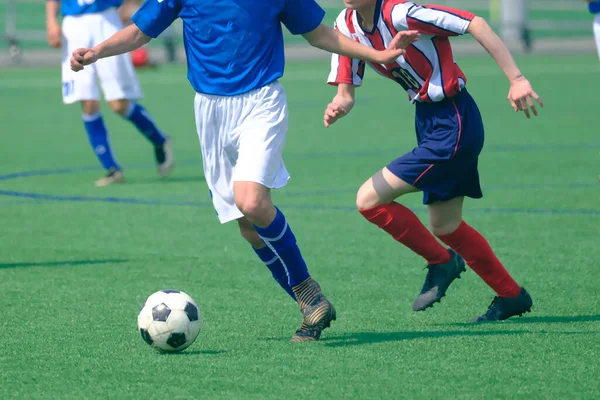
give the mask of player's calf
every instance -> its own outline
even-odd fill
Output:
[[[318,283],[311,278],[305,261],[297,244],[296,238],[283,213],[271,204],[268,188],[252,182],[234,182],[234,196],[237,206],[253,224],[254,228],[261,239],[281,264],[286,274],[288,286],[292,289],[303,316],[303,322],[291,340],[298,342],[319,340],[322,331],[327,328],[336,317],[334,307],[324,296]]]
[[[109,105],[114,112],[120,115],[132,123],[138,130],[143,135],[154,145],[154,154],[157,165],[157,169],[160,176],[168,176],[174,167],[174,156],[171,143],[169,137],[162,132],[154,122],[145,108],[135,102],[124,99],[109,101]]]

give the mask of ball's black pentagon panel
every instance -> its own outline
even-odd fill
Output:
[[[148,345],[152,345],[153,341],[148,331],[144,329],[140,328],[140,333],[143,339]]]
[[[161,303],[153,308],[152,311],[153,320],[156,321],[166,321],[171,312],[171,310],[163,303]]]
[[[194,304],[187,302],[186,307],[185,305],[184,311],[187,315],[190,321],[197,321],[198,319],[199,314],[198,309]]]
[[[163,289],[165,290],[161,290],[161,292],[169,294],[172,293],[182,293],[178,290],[172,289]]]
[[[185,344],[186,342],[185,334],[183,333],[172,333],[166,343],[170,346],[175,349]]]

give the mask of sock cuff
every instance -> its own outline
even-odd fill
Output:
[[[100,111],[97,112],[93,114],[83,114],[82,117],[83,121],[86,122],[93,122],[101,118],[102,116]]]
[[[130,100],[128,109],[124,116],[125,118],[130,119],[133,114],[138,106],[139,105],[135,102]]]
[[[443,241],[444,243],[449,244],[449,242],[453,242],[458,238],[464,236],[466,230],[470,228],[470,227],[463,219],[459,225],[453,232],[446,234],[440,235],[436,235],[439,239]]]
[[[285,233],[288,229],[288,225],[285,217],[281,211],[276,207],[276,215],[274,219],[268,227],[262,228],[255,225],[253,226],[261,238],[266,241],[273,242],[278,240],[282,238]]]

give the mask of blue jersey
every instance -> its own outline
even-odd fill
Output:
[[[596,0],[598,1],[593,1],[588,3],[588,8],[591,13],[594,14],[600,13],[600,0]]]
[[[61,14],[64,16],[70,15],[70,16],[102,12],[112,7],[119,8],[124,0],[61,0]]]
[[[284,67],[284,44],[281,24],[283,23],[292,34],[305,34],[318,27],[324,16],[324,10],[313,0],[147,0],[133,17],[133,21],[143,33],[155,39],[179,16],[183,21],[184,48],[187,56],[188,78],[195,91],[199,93],[226,96],[238,95],[264,86],[283,76]]]

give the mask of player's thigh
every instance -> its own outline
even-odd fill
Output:
[[[235,161],[237,157],[235,151],[230,145],[228,137],[227,122],[222,119],[220,113],[224,99],[208,95],[196,94],[194,106],[196,125],[202,156],[204,175],[215,210],[221,223],[225,223],[244,217],[235,204],[233,186],[233,176]]]
[[[419,189],[411,185],[394,174],[386,167],[379,171],[366,181],[360,188],[357,194],[356,204],[358,209],[362,210],[389,203],[401,196],[409,193],[418,192]]]
[[[62,61],[61,65],[62,77],[62,85],[63,103],[70,104],[83,100],[98,100],[100,95],[96,79],[97,78],[95,65],[86,66],[82,71],[76,72],[72,71],[70,67],[70,60],[72,52],[79,48],[87,48],[92,46],[91,38],[87,27],[90,22],[89,16],[84,15],[76,17],[67,16],[63,19],[62,26]]]
[[[464,197],[457,197],[450,200],[444,201],[440,201],[427,205],[429,214],[429,223],[431,231],[436,235],[442,235],[454,232],[458,227],[462,221]]]
[[[96,68],[102,90],[107,101],[126,99],[131,100],[136,100],[142,98],[142,93],[136,73],[132,63],[131,57],[129,53],[101,59],[96,62]],[[113,8],[102,13],[98,25],[91,30],[90,34],[95,45],[99,44],[110,37],[121,29],[122,25],[117,11]]]
[[[255,182],[269,189],[282,187],[286,185],[290,177],[283,160],[283,151],[287,134],[288,124],[288,112],[285,93],[281,85],[276,82],[260,89],[241,96],[241,102],[243,121],[231,129],[231,143],[237,148],[238,156],[235,166],[234,181],[239,182]]]

